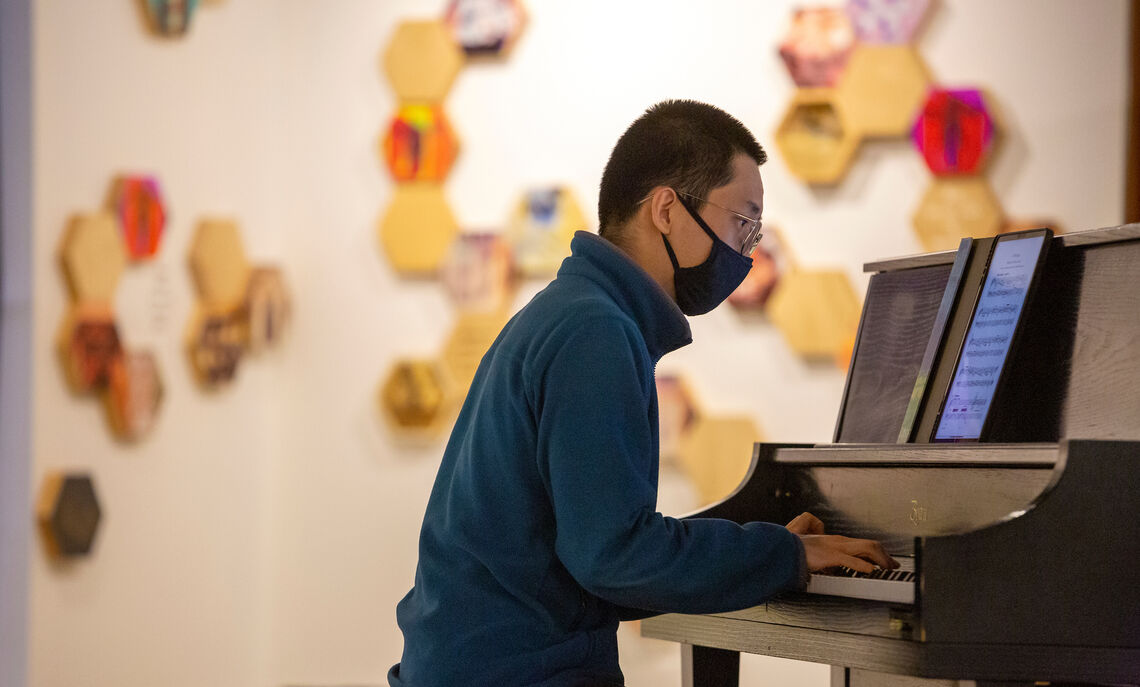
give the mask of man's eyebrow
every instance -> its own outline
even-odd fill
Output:
[[[757,215],[760,211],[760,207],[755,203],[751,201],[747,201],[750,210],[753,216]]]

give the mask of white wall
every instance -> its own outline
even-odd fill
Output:
[[[433,0],[230,0],[203,5],[187,40],[163,43],[142,33],[133,2],[41,1],[35,6],[35,488],[47,468],[75,465],[93,470],[107,516],[93,558],[63,572],[49,567],[36,541],[31,552],[30,681],[34,685],[278,685],[286,683],[379,683],[401,648],[393,607],[412,582],[417,531],[442,444],[412,446],[395,441],[374,413],[375,388],[396,357],[437,352],[454,320],[439,284],[397,278],[377,248],[374,226],[394,190],[377,156],[377,138],[397,105],[380,68],[380,54],[398,19],[436,16],[445,3]],[[789,178],[770,136],[793,89],[775,52],[793,2],[624,2],[531,0],[528,30],[507,62],[466,66],[445,105],[463,146],[446,190],[465,228],[500,226],[524,187],[551,182],[569,183],[592,218],[600,173],[617,135],[649,104],[665,97],[693,97],[718,104],[743,119],[773,153],[764,171],[768,222],[782,228],[798,258],[807,265],[840,265],[863,287],[862,262],[920,250],[908,221],[929,178],[920,159],[903,141],[866,146],[846,181],[834,190],[811,190]],[[1115,224],[1122,214],[1126,87],[1127,2],[1063,2],[944,0],[919,45],[931,71],[946,85],[982,85],[997,97],[1009,128],[990,178],[1010,215],[1053,216],[1070,230]],[[169,393],[153,437],[129,448],[110,440],[97,402],[69,396],[51,345],[67,299],[54,256],[68,214],[97,206],[115,172],[138,169],[159,174],[171,205],[171,233],[156,264],[130,268],[119,298],[125,337],[157,346]],[[197,217],[217,212],[237,216],[254,259],[282,262],[295,292],[297,321],[284,349],[245,364],[233,389],[203,394],[192,383],[180,342],[193,297],[185,252]],[[828,440],[844,379],[837,370],[799,363],[773,330],[725,311],[693,320],[695,344],[663,361],[661,369],[685,371],[705,406],[715,412],[753,412],[772,439]],[[640,640],[623,630],[624,665],[630,685],[679,684],[679,653],[674,645]],[[824,667],[760,659],[745,661],[746,676],[770,675],[789,684],[827,684]],[[676,513],[688,505],[685,489],[668,482],[661,506]]]

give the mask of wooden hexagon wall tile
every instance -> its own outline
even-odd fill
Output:
[[[37,519],[45,547],[54,560],[68,560],[88,555],[91,551],[101,520],[101,510],[91,477],[84,473],[72,473],[52,472],[47,475],[41,489],[37,504]]]
[[[455,41],[469,58],[488,57],[505,57],[517,41],[525,25],[526,14],[521,0],[450,0],[445,12],[444,21]]]
[[[505,307],[512,290],[512,263],[509,245],[501,235],[492,233],[467,233],[461,235],[454,241],[441,269],[441,280],[452,302],[462,310],[487,311]]]
[[[113,433],[120,439],[135,441],[148,434],[154,425],[164,396],[164,389],[155,355],[148,351],[126,353],[115,361],[111,368],[108,388],[104,399]]]
[[[398,25],[387,47],[384,57],[384,66],[392,87],[401,100],[435,102],[443,100],[463,64],[463,53],[453,39],[445,25],[439,21],[405,21]]]
[[[133,261],[147,260],[155,256],[160,246],[166,223],[166,209],[158,181],[151,175],[120,176],[113,184],[111,194],[111,207],[118,220],[129,258]]]
[[[119,280],[125,268],[127,257],[113,215],[101,211],[100,213],[76,216],[70,223],[61,247],[61,259],[73,298],[80,302],[90,302],[111,303]]]
[[[244,355],[248,333],[244,319],[239,311],[223,311],[200,308],[192,320],[187,336],[187,350],[196,379],[204,388],[220,388],[233,380]]]
[[[185,35],[188,31],[193,17],[199,3],[198,0],[139,0],[143,3],[147,16],[147,22],[152,31],[161,37],[179,37]]]
[[[962,89],[958,90],[936,89],[929,93],[913,125],[912,140],[933,174],[940,176],[965,175],[977,174],[983,171],[993,149],[996,127],[982,91],[975,89]]]
[[[459,230],[442,190],[438,185],[421,183],[417,184],[401,184],[396,188],[394,197],[380,223],[379,234],[381,245],[396,271],[408,274],[433,275],[439,269]]]
[[[837,98],[841,103],[852,127],[865,136],[893,137],[908,135],[915,116],[925,99],[930,79],[921,58],[913,48],[907,45],[861,45],[853,52],[837,91]]]
[[[837,83],[850,53],[855,44],[855,34],[849,18],[843,8],[825,7],[800,8],[794,12],[791,29],[780,45],[779,53],[796,85],[802,88],[829,87]]]
[[[836,99],[832,89],[802,89],[797,91],[776,132],[776,142],[790,171],[802,180],[811,184],[835,184],[846,174],[861,140],[849,123],[840,103]]]
[[[73,306],[65,319],[58,338],[58,349],[69,385],[75,393],[88,393],[106,388],[111,378],[112,369],[123,356],[123,349],[115,322],[109,306],[98,302],[81,302]]]
[[[509,318],[505,309],[485,312],[467,312],[460,315],[444,346],[442,357],[443,368],[455,383],[456,390],[464,394],[471,384],[483,357]]]
[[[549,277],[555,274],[563,259],[570,254],[570,243],[576,230],[587,230],[587,222],[578,203],[567,187],[548,187],[531,190],[525,194],[518,204],[507,230],[517,270],[523,275],[529,277]]]
[[[742,416],[732,417],[702,416],[697,419],[694,425],[681,442],[679,453],[681,465],[697,490],[703,505],[715,502],[729,495],[744,479],[751,461],[754,443],[762,440],[762,434],[751,418]]]
[[[811,359],[833,360],[857,328],[860,314],[860,304],[846,274],[837,270],[801,270],[792,271],[784,277],[772,295],[767,308],[768,316],[780,331],[791,348],[799,355]]]
[[[901,44],[913,41],[926,15],[930,5],[930,0],[847,0],[847,11],[852,23],[857,39],[864,44]]]
[[[925,251],[954,250],[963,237],[981,238],[995,236],[1002,228],[1003,214],[1002,209],[987,180],[983,177],[962,177],[958,178],[937,178],[926,191],[913,218],[914,225]]]
[[[382,154],[393,177],[397,182],[418,181],[442,181],[450,170],[458,151],[458,141],[441,107],[437,105],[415,104],[406,104],[401,106],[391,123],[382,142]]]
[[[676,466],[679,462],[680,449],[682,441],[696,423],[698,417],[702,414],[687,382],[680,375],[670,374],[658,374],[655,381],[658,399],[658,408],[660,448],[659,453],[662,466]]]
[[[220,310],[230,310],[239,306],[246,291],[250,270],[237,224],[233,221],[213,219],[202,221],[198,226],[190,247],[190,260],[199,295],[208,307]]]
[[[437,361],[426,359],[404,359],[396,362],[380,389],[379,402],[385,417],[393,428],[403,433],[434,435],[438,433],[449,418],[449,400],[451,395],[446,374]]]

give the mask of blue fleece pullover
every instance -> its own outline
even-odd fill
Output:
[[[397,606],[397,620],[406,640],[401,661],[388,673],[391,686],[526,685],[562,686],[622,684],[615,637],[619,620],[665,612],[710,613],[750,607],[803,582],[803,550],[798,538],[780,525],[755,522],[742,525],[719,519],[674,519],[656,511],[658,472],[658,410],[654,374],[660,356],[692,341],[688,323],[673,301],[643,269],[605,239],[579,231],[555,279],[507,324],[481,362],[444,454],[422,526],[414,587]]]

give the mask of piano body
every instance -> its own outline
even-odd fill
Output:
[[[756,444],[748,475],[731,496],[692,516],[786,523],[805,510],[821,517],[830,533],[881,540],[904,565],[899,573],[874,576],[814,575],[807,591],[787,594],[755,608],[710,615],[667,614],[642,621],[642,635],[681,643],[685,685],[737,685],[740,651],[831,664],[834,686],[994,684],[1140,684],[1140,224],[1054,237],[991,408],[991,427],[984,443],[928,443],[934,414],[911,403],[919,377],[934,399],[948,386],[955,355],[930,356],[928,342],[937,327],[961,334],[970,313],[948,312],[942,294],[956,273],[977,269],[965,249],[867,264],[871,277],[833,444],[822,445]]]

